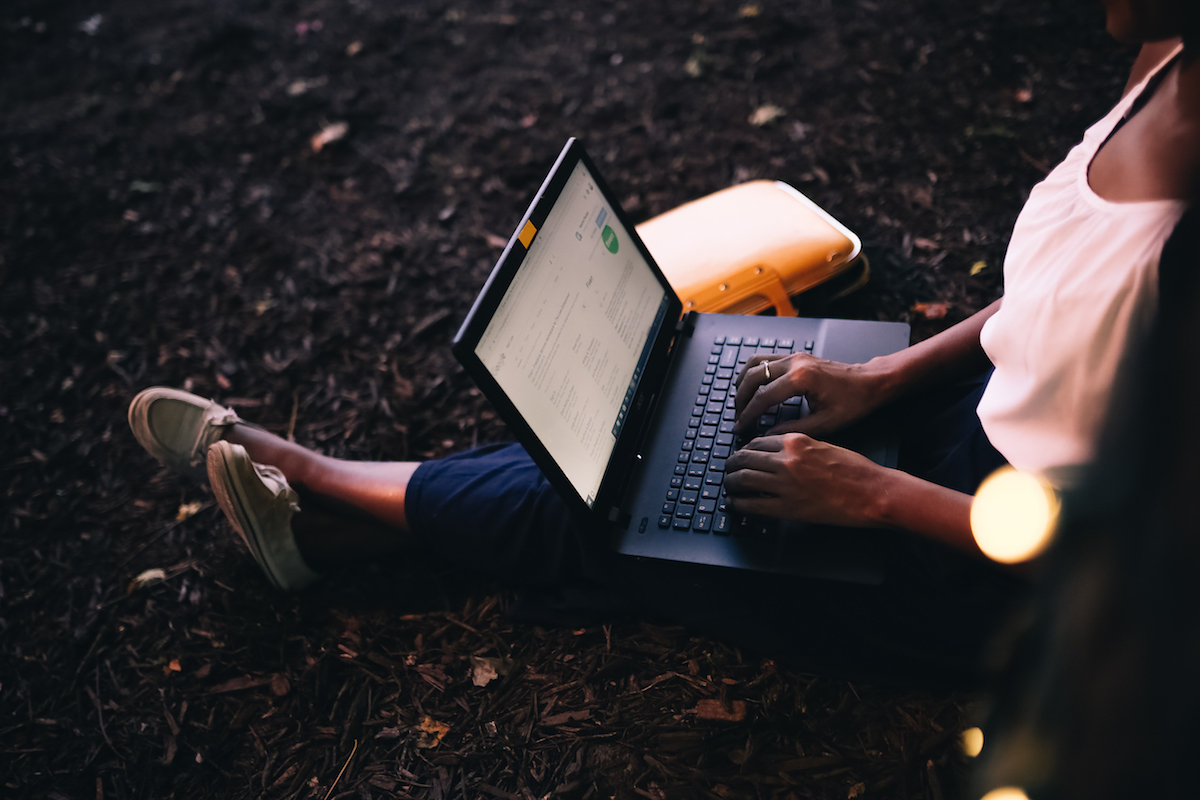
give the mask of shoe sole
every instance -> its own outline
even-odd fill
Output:
[[[248,458],[233,458],[230,454],[233,448],[214,445],[207,454],[208,473],[212,490],[219,504],[258,564],[274,587],[284,591],[288,589],[275,574],[264,555],[259,535],[258,521],[252,510],[253,504],[245,492],[248,476],[239,475],[243,480],[235,480],[234,475],[239,469],[244,470],[247,466],[253,473],[253,466]]]

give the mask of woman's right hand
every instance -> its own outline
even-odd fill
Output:
[[[862,418],[892,398],[890,374],[886,358],[877,358],[863,364],[849,364],[822,359],[805,353],[788,355],[758,355],[751,358],[737,378],[735,433],[754,431],[755,423],[771,407],[798,395],[807,398],[810,414],[802,419],[779,424],[770,430],[771,434],[798,432],[813,436],[824,436]]]

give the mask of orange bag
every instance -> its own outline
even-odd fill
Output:
[[[869,264],[861,252],[861,242],[856,235],[805,196],[784,182],[758,180],[731,187],[675,208],[636,227],[639,234],[683,302],[685,311],[756,314],[774,306],[777,316],[797,316],[790,298],[845,273],[847,280],[834,294],[839,297],[864,285],[869,276]]]

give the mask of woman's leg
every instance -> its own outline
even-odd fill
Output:
[[[314,496],[330,510],[364,515],[400,533],[407,533],[409,529],[405,508],[406,489],[420,462],[360,462],[337,459],[320,454],[259,428],[235,422],[224,435],[224,440],[244,446],[254,462],[276,466],[298,491]]]

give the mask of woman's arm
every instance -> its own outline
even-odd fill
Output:
[[[898,470],[886,468],[857,453],[798,433],[758,437],[726,461],[728,498],[733,509],[741,513],[802,520],[815,523],[861,527],[906,529],[973,555],[982,556],[970,531],[971,496],[925,481]]]
[[[785,356],[757,356],[752,358],[739,376],[736,400],[738,415],[737,431],[749,430],[767,408],[795,396],[806,396],[811,413],[805,419],[779,426],[771,432],[799,432],[812,435],[823,435],[858,420],[877,408],[922,388],[955,381],[986,369],[989,363],[979,341],[982,325],[999,309],[998,301],[942,333],[897,353],[876,358],[863,364],[845,364],[828,361],[804,354]]]

